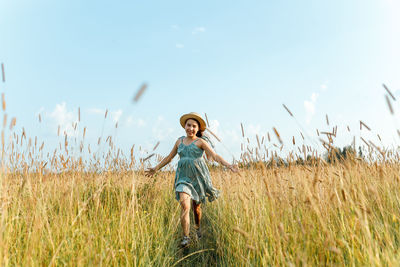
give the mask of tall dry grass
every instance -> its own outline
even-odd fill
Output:
[[[142,159],[135,158],[133,146],[128,157],[114,145],[115,136],[103,137],[104,123],[95,148],[85,140],[86,127],[82,134],[71,137],[59,132],[63,141],[51,152],[44,152],[45,143],[29,137],[23,128],[20,134],[13,131],[17,119],[11,118],[8,134],[6,128],[8,117],[5,113],[3,119],[0,190],[0,265],[9,266],[90,266],[94,265],[159,266],[286,266],[331,265],[340,266],[398,266],[400,241],[400,159],[397,153],[379,148],[371,141],[364,140],[369,153],[364,160],[353,157],[327,164],[311,147],[293,139],[294,151],[287,156],[289,164],[280,166],[267,161],[277,157],[284,145],[277,128],[272,128],[281,146],[272,143],[270,134],[257,138],[257,146],[251,148],[249,138],[242,145],[241,165],[245,166],[238,175],[215,168],[211,173],[214,185],[223,191],[221,197],[214,202],[205,204],[202,224],[203,238],[198,241],[193,235],[193,241],[187,250],[178,247],[182,235],[179,220],[180,208],[174,197],[173,183],[174,172],[165,171],[152,178],[144,177],[147,160],[160,160],[160,156],[153,157],[158,144],[154,145],[153,153]],[[332,152],[337,130],[334,126],[332,132],[321,132],[328,140],[323,142],[323,146]],[[3,111],[7,109],[2,95]],[[298,161],[309,156],[310,161]],[[241,124],[242,135],[245,139],[244,128]],[[370,130],[361,120],[359,124]],[[73,128],[80,130],[76,122]]]
[[[185,265],[208,266],[215,263],[221,266],[300,265],[397,265],[400,259],[398,251],[400,244],[399,220],[400,196],[399,164],[372,164],[350,159],[343,163],[334,165],[273,167],[268,169],[261,165],[242,171],[240,176],[219,170],[212,172],[214,184],[224,192],[216,202],[205,204],[203,224],[204,238],[199,241],[195,239],[187,251],[178,247],[181,234],[179,219],[180,208],[174,199],[173,184],[173,172],[162,172],[153,178],[145,177],[142,172],[107,172],[100,174],[81,172],[70,172],[43,175],[30,173],[23,175],[12,173],[2,175],[0,265],[69,265],[73,266],[94,265],[162,266]],[[134,192],[132,192],[132,177],[136,180]]]

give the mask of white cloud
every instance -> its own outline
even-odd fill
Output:
[[[184,48],[184,45],[180,43],[178,43],[174,46],[176,46],[176,48],[180,49]]]
[[[115,123],[119,121],[119,120],[122,115],[123,111],[120,109],[119,109],[115,111],[110,111],[110,115],[112,119]]]
[[[204,33],[206,31],[205,27],[197,27],[193,29],[192,34],[194,35],[200,33]]]
[[[126,118],[125,125],[129,127],[130,126],[134,124],[134,121],[132,116],[129,116]]]
[[[323,92],[327,91],[329,83],[329,80],[327,80],[323,82],[320,86],[320,91]]]
[[[261,124],[255,124],[257,125],[251,124],[250,123],[247,127],[247,135],[251,136],[258,135],[262,135],[261,128]]]
[[[159,116],[154,124],[153,128],[152,129],[152,134],[154,138],[158,141],[162,141],[172,137],[172,133],[174,133],[174,128],[171,127],[171,124],[170,124],[164,120],[163,116]]]
[[[221,134],[222,136],[222,134],[219,129],[220,124],[218,120],[212,120],[209,122],[209,126],[206,128],[208,129],[220,139],[222,139]],[[205,130],[205,135],[209,137],[212,140],[216,142],[218,140],[215,140],[213,136],[210,132],[206,131]]]
[[[105,110],[97,108],[91,108],[87,110],[89,111],[87,112],[94,114],[100,114],[104,115],[105,114]]]
[[[228,142],[236,145],[238,140],[239,142],[242,136],[240,131],[232,129],[222,129],[220,128],[220,124],[218,120],[212,120],[210,123],[210,129],[221,139],[226,140],[223,142]],[[263,130],[261,124],[255,124],[249,123],[251,124],[246,125],[244,129],[245,133],[245,137],[249,137],[250,138],[255,137],[255,135],[263,136]]]
[[[227,135],[225,136],[229,137],[229,140],[235,144],[237,144],[240,140],[240,133],[239,135],[238,131],[234,130],[226,130],[225,134]]]
[[[146,124],[144,120],[139,118],[137,122],[138,127],[144,127]]]
[[[311,120],[315,113],[315,106],[318,96],[318,94],[316,93],[312,93],[311,98],[310,100],[306,100],[304,101],[304,105],[306,112],[306,123],[309,124],[310,124]]]
[[[74,136],[76,135],[76,131],[75,131],[73,126],[78,120],[78,115],[71,111],[67,111],[67,107],[65,102],[60,103],[62,104],[56,104],[56,106],[54,110],[50,113],[47,115],[53,120],[57,126],[55,129],[56,134],[58,131],[58,125],[60,128],[60,134],[64,134],[64,132],[69,136]]]
[[[171,25],[171,28],[174,30],[178,30],[179,29],[179,25],[173,24],[175,25]]]
[[[43,106],[41,107],[40,108],[36,113],[35,116],[37,116],[46,110],[45,109]]]
[[[129,127],[134,126],[140,128],[144,127],[146,126],[146,122],[142,119],[141,118],[135,119],[131,115],[127,117],[125,121],[125,126]]]
[[[124,112],[120,109],[116,110],[108,110],[107,116],[111,118],[115,123],[119,121],[123,113]],[[88,111],[89,113],[94,114],[105,116],[106,110],[107,109],[93,108],[89,108]]]
[[[219,133],[219,128],[220,124],[218,120],[211,120],[209,128],[210,128],[210,130],[214,132],[214,133],[218,135]]]

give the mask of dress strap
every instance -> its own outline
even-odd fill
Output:
[[[181,136],[180,138],[181,142],[182,145],[183,142],[183,138],[184,140],[185,136]]]

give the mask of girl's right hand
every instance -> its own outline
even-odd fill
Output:
[[[145,171],[145,176],[150,177],[152,177],[156,172],[155,168],[150,168]]]

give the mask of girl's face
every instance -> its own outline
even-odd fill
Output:
[[[185,126],[185,130],[188,137],[194,137],[198,131],[199,130],[199,126],[197,122],[196,121],[192,119],[188,119],[186,122]]]

